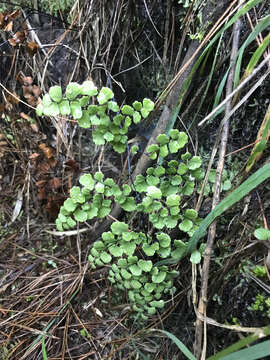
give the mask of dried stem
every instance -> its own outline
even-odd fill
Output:
[[[208,279],[209,277],[210,259],[215,238],[216,232],[216,221],[211,224],[209,229],[204,258],[202,273],[202,285],[197,313],[201,314],[206,317],[207,299]],[[221,133],[221,141],[219,153],[219,159],[217,169],[217,173],[212,205],[212,209],[216,207],[220,200],[221,183],[224,164],[229,131],[229,120],[226,120]],[[233,81],[239,43],[241,21],[238,19],[235,23],[233,29],[233,40],[230,63],[230,73],[227,81],[226,92],[227,96],[233,91]],[[207,340],[206,323],[197,317],[195,337],[195,352],[197,359],[205,360],[206,356]],[[225,117],[228,115],[231,109],[231,104],[229,100],[226,104]],[[204,330],[204,337],[203,349],[202,346],[202,342],[203,328]]]

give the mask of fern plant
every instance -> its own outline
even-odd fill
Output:
[[[80,186],[71,187],[69,198],[63,203],[56,221],[57,230],[61,231],[73,228],[79,223],[83,223],[94,218],[101,219],[109,215],[113,206],[118,203],[126,214],[127,223],[118,221],[112,223],[110,231],[106,232],[92,244],[89,256],[91,268],[105,266],[109,268],[109,281],[116,287],[126,293],[133,309],[143,320],[165,306],[166,294],[172,296],[175,291],[173,280],[179,273],[171,267],[159,263],[169,258],[176,260],[181,258],[187,247],[185,235],[182,239],[170,239],[169,231],[177,227],[190,238],[196,230],[201,221],[196,211],[188,207],[188,200],[193,194],[196,181],[200,182],[204,176],[200,157],[191,155],[186,149],[188,138],[187,134],[172,128],[168,135],[160,133],[155,143],[147,147],[146,151],[155,164],[147,169],[146,174],[139,174],[132,185],[125,184],[119,185],[111,178],[106,178],[102,172],[84,174],[79,180]],[[116,152],[121,153],[126,152],[127,133],[131,124],[137,124],[153,110],[154,105],[151,100],[145,98],[142,102],[134,101],[132,106],[126,105],[120,107],[113,99],[113,90],[104,87],[99,91],[90,80],[81,85],[74,83],[68,84],[64,97],[59,86],[52,87],[37,108],[37,114],[51,116],[65,115],[77,120],[79,125],[84,128],[93,127],[93,141],[98,145],[109,143]],[[148,221],[151,232],[145,232],[139,227],[141,216]],[[194,252],[192,261],[197,262],[201,259],[199,250]],[[132,152],[137,152],[139,148],[133,147]]]

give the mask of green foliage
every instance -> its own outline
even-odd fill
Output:
[[[163,308],[165,304],[163,299],[164,295],[168,294],[172,295],[176,289],[173,286],[173,279],[178,276],[178,272],[170,269],[166,266],[155,266],[154,262],[156,258],[154,255],[162,254],[165,249],[171,249],[171,240],[168,234],[162,233],[157,233],[155,238],[148,236],[141,232],[132,231],[128,229],[128,225],[122,222],[114,222],[111,226],[111,231],[102,233],[102,239],[95,242],[90,252],[89,259],[91,267],[94,268],[110,264],[109,276],[108,278],[115,287],[121,290],[127,292],[128,298],[133,310],[139,313],[142,319],[146,319],[148,315],[153,315],[158,310]]]
[[[109,215],[113,206],[117,203],[127,214],[132,213],[133,217],[139,220],[142,216],[152,224],[153,232],[150,236],[124,222],[117,221],[112,223],[110,231],[104,233],[93,243],[89,256],[90,265],[93,269],[104,266],[109,268],[109,281],[118,289],[126,292],[132,308],[143,320],[165,306],[165,295],[172,296],[175,291],[173,280],[179,273],[166,265],[157,263],[171,256],[175,260],[180,259],[188,244],[181,240],[172,240],[167,232],[178,226],[180,230],[190,236],[196,231],[201,221],[196,211],[187,207],[187,201],[194,191],[195,182],[202,180],[201,159],[197,156],[192,156],[185,148],[189,139],[186,133],[171,128],[169,135],[161,134],[156,138],[157,142],[146,149],[151,159],[156,159],[156,165],[148,168],[145,175],[138,175],[131,187],[127,184],[119,185],[111,178],[105,178],[104,173],[85,174],[79,178],[80,186],[73,186],[70,191],[70,197],[63,203],[56,221],[58,231],[69,230],[84,222],[96,218],[101,219]],[[126,150],[127,132],[132,123],[136,123],[147,117],[154,107],[154,103],[148,99],[133,102],[132,106],[126,105],[120,107],[113,99],[114,95],[111,89],[104,87],[99,91],[91,81],[86,81],[81,85],[72,82],[68,85],[64,95],[60,86],[54,86],[43,96],[42,103],[37,106],[37,114],[53,116],[70,114],[82,128],[93,128],[93,140],[98,145],[109,143],[116,152],[121,153]],[[200,262],[201,254],[198,250],[192,254],[191,261],[195,263]],[[135,191],[138,197],[132,196]]]
[[[80,186],[74,186],[70,191],[70,198],[66,200],[60,210],[56,223],[58,230],[62,231],[74,228],[76,224],[96,218],[101,219],[109,215],[114,204],[118,204],[126,212],[132,212],[133,224],[140,223],[141,216],[152,224],[151,237],[124,223],[117,222],[113,224],[110,232],[102,234],[102,240],[98,239],[94,242],[89,258],[92,267],[106,266],[111,267],[109,280],[122,291],[128,290],[128,296],[133,309],[143,320],[164,306],[165,293],[174,294],[173,278],[176,274],[169,268],[186,254],[191,253],[191,262],[196,263],[200,262],[203,249],[196,250],[196,245],[211,222],[255,187],[269,177],[269,163],[259,170],[235,190],[214,209],[202,223],[195,210],[187,208],[187,201],[194,191],[196,182],[200,183],[204,175],[201,166],[201,159],[185,150],[188,140],[187,134],[172,128],[168,135],[161,134],[157,137],[156,142],[146,149],[151,159],[156,160],[156,164],[148,169],[145,175],[141,174],[137,176],[132,187],[126,184],[120,185],[116,184],[113,179],[107,178],[100,172],[83,175],[80,179]],[[111,144],[114,150],[120,153],[126,151],[127,132],[131,124],[148,115],[155,105],[148,99],[128,105],[118,106],[114,100],[112,91],[107,88],[97,89],[92,82],[86,81],[81,85],[74,83],[69,84],[64,95],[59,87],[53,87],[43,98],[37,109],[39,115],[69,114],[78,120],[79,125],[86,128],[93,126],[93,140],[98,145]],[[177,226],[191,238],[188,242],[176,239],[171,241],[167,232]],[[262,228],[254,234],[261,240],[269,237]],[[214,182],[216,173],[212,172],[209,181]],[[136,199],[132,196],[135,191],[137,194]]]
[[[248,336],[243,338],[232,345],[228,347],[214,355],[208,358],[207,360],[216,360],[220,359],[227,360],[244,360],[248,359],[250,360],[263,359],[267,359],[266,355],[270,355],[270,340],[266,340],[255,345],[250,346],[245,349],[241,349],[247,346],[258,340],[260,340],[270,334],[270,324],[266,328],[258,328],[257,333],[253,333]],[[163,330],[155,329],[155,331],[159,331],[169,337],[179,349],[183,353],[187,359],[195,360],[195,357],[184,344],[181,340],[171,333]]]
[[[42,345],[42,352],[43,360],[48,360],[47,352],[46,351],[45,340],[45,336],[42,337],[42,343],[41,341]]]
[[[53,1],[45,0],[39,0],[38,3],[38,9],[44,12],[57,16],[59,11],[66,12],[66,13],[70,12],[71,9],[75,1],[76,0],[51,0]],[[8,4],[0,3],[0,12],[5,11],[11,6],[8,5],[12,5],[12,9],[14,10],[23,7],[27,7],[32,8],[33,6],[33,0],[23,0],[19,4],[15,4],[11,2],[11,4],[7,3]]]
[[[263,228],[259,228],[255,230],[254,235],[258,240],[266,240],[270,239],[270,230]]]
[[[146,151],[149,153],[150,158],[154,160],[159,156],[163,158],[166,158],[171,152],[171,154],[176,153],[181,149],[187,144],[188,140],[187,134],[183,132],[180,132],[176,129],[172,129],[169,134],[169,138],[168,136],[164,134],[160,134],[157,138],[157,143],[159,144],[153,144],[147,147]],[[200,165],[197,166],[200,167]]]
[[[270,319],[270,297],[267,297],[267,298],[263,295],[259,293],[260,294],[257,294],[255,302],[249,307],[249,310],[252,311],[259,311],[264,312],[266,316]]]
[[[256,299],[256,300],[252,306],[252,310],[256,311],[258,310],[262,310],[260,311],[264,310],[264,305],[263,307],[265,299],[263,295],[259,294],[257,294]]]
[[[180,260],[183,257],[195,251],[198,243],[200,239],[206,235],[206,231],[212,222],[221,215],[227,210],[235,204],[242,199],[251,191],[270,177],[270,163],[268,163],[258,170],[227,196],[208,214],[206,218],[201,221],[199,227],[184,246],[181,246],[181,256],[179,253],[177,259],[174,258],[172,253],[172,257],[162,261],[162,264],[174,264]]]
[[[51,1],[45,0],[39,0],[38,5],[39,3],[39,9],[57,16],[58,12],[60,11],[65,12],[69,12],[71,9],[74,3],[74,0],[60,0],[62,1],[55,0]],[[33,5],[32,1],[28,1],[29,5],[29,6],[33,6]]]
[[[194,356],[181,340],[176,337],[176,336],[169,332],[164,330],[159,330],[159,329],[155,331],[158,331],[164,334],[174,342],[174,343],[178,348],[185,356],[187,359],[192,360],[196,360],[195,356]]]
[[[127,134],[130,126],[140,122],[142,117],[145,119],[154,108],[154,103],[148,99],[144,99],[142,103],[138,102],[134,102],[132,106],[124,105],[120,108],[117,103],[113,100],[114,95],[111,89],[104,87],[99,91],[92,81],[85,81],[82,85],[72,82],[66,86],[65,96],[62,93],[62,89],[58,86],[54,86],[50,88],[49,93],[44,95],[41,102],[37,107],[36,111],[38,116],[46,115],[47,116],[70,115],[77,120],[80,127],[85,128],[93,128],[93,140],[96,145],[104,145],[106,142],[112,145],[115,152],[122,153],[126,151]],[[136,148],[132,151],[136,152]]]
[[[123,222],[114,222],[111,226],[111,231],[103,233],[101,238],[95,241],[90,252],[89,259],[92,269],[103,266],[110,266],[109,279],[113,285],[122,291],[126,290],[133,310],[137,312],[142,319],[154,314],[166,304],[163,299],[167,294],[172,295],[175,290],[172,280],[179,274],[166,266],[156,264],[159,260],[169,258],[180,259],[188,244],[180,240],[171,241],[170,236],[165,232],[159,232],[163,229],[171,229],[179,226],[180,230],[191,236],[196,230],[201,222],[196,211],[188,208],[183,209],[183,205],[192,193],[195,185],[196,177],[201,165],[200,159],[187,153],[178,156],[178,160],[163,161],[163,165],[148,168],[145,175],[139,174],[134,181],[134,186],[141,200],[136,202],[133,196],[131,187],[126,184],[119,186],[110,178],[106,179],[101,172],[97,172],[93,175],[85,174],[79,180],[81,187],[75,185],[70,191],[70,198],[66,200],[61,208],[56,224],[59,231],[75,227],[76,222],[83,222],[96,217],[102,218],[110,214],[112,203],[117,203],[127,212],[133,212],[137,217],[142,213],[146,215],[156,231],[150,236],[143,233],[129,229],[129,225]],[[201,254],[198,250],[192,254],[191,261],[195,263],[200,262]],[[178,133],[174,131],[167,139],[169,144],[179,138]],[[158,139],[164,141],[165,137],[160,135]]]
[[[263,266],[257,265],[253,270],[254,275],[261,278],[265,277],[267,274],[267,272],[265,266]]]
[[[203,39],[207,27],[205,23],[203,23],[202,19],[202,15],[203,7],[205,6],[205,2],[202,2],[198,0],[193,1],[189,0],[178,0],[178,4],[183,8],[184,12],[184,13],[181,17],[181,22],[180,20],[181,27],[183,27],[185,23],[185,17],[192,7],[195,14],[196,11],[196,17],[194,14],[193,19],[193,26],[188,28],[188,35],[191,40],[192,40],[196,39],[200,41]]]
[[[232,182],[231,182],[235,175],[233,171],[229,171],[229,173],[225,168],[222,173],[221,191],[228,191],[230,190],[232,186]],[[209,174],[208,181],[206,184],[204,191],[204,196],[209,196],[209,194],[213,194],[216,180],[216,169],[211,169]],[[204,172],[199,169],[197,177],[199,179],[204,177]],[[200,185],[199,187],[198,185],[197,192],[200,193],[201,189]]]

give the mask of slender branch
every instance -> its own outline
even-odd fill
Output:
[[[216,220],[211,225],[209,229],[202,271],[202,284],[200,298],[197,312],[206,316],[208,283],[210,264],[210,259],[215,238],[216,232]],[[220,196],[222,179],[222,174],[224,166],[229,130],[229,121],[226,117],[229,115],[231,108],[231,103],[228,99],[226,103],[225,117],[226,118],[221,135],[221,144],[219,154],[219,159],[217,169],[217,173],[212,205],[212,209],[216,207],[220,200]],[[230,63],[230,70],[226,88],[227,98],[231,95],[233,88],[233,81],[237,56],[240,33],[241,21],[239,18],[235,23],[233,29],[233,35],[234,33]],[[195,337],[195,351],[197,359],[206,360],[207,338],[206,322],[197,317]],[[202,336],[204,340],[202,348]],[[243,0],[239,0],[240,5]]]
[[[213,147],[207,170],[204,181],[202,185],[198,201],[196,207],[197,212],[200,208],[203,198],[204,191],[210,171],[217,151],[218,141],[219,143],[219,137],[222,131],[222,129],[225,123],[238,109],[251,95],[263,82],[270,73],[270,69],[268,70],[267,70],[265,74],[261,76],[261,77],[253,86],[247,93],[237,104],[229,113],[225,115],[220,124],[215,143]]]
[[[257,68],[255,68],[251,74],[242,82],[240,83],[238,87],[227,96],[216,108],[201,121],[198,125],[199,126],[203,125],[207,120],[208,120],[220,109],[238,92],[257,74],[270,59],[270,53],[260,64]],[[234,109],[236,108],[236,110],[237,110],[239,106],[237,108],[237,105]]]

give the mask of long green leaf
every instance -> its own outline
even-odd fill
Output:
[[[189,360],[196,360],[195,356],[191,353],[189,349],[184,345],[182,341],[177,338],[176,336],[171,333],[167,331],[161,330],[155,330],[164,334],[170,338],[177,346]]]
[[[224,359],[229,360],[235,359],[240,360],[246,360],[257,359],[259,358],[249,358],[248,355],[248,351],[244,354],[244,356],[239,355],[240,351],[236,351],[252,343],[257,340],[270,334],[270,325],[266,326],[268,327],[262,328],[263,329],[258,328],[258,332],[250,335],[238,341],[232,345],[223,350],[207,359],[208,360],[220,360],[218,359],[226,360]],[[230,356],[235,356],[233,355],[238,354],[238,356],[234,358],[230,358]],[[264,347],[258,350],[262,352],[263,352]],[[251,346],[250,348],[244,350],[248,350],[249,350],[253,348]],[[268,348],[270,348],[269,346],[268,344]],[[253,352],[252,350],[251,355]],[[262,358],[264,357],[259,357]]]
[[[192,68],[191,73],[190,73],[181,90],[177,103],[171,116],[169,127],[170,129],[173,128],[179,112],[182,104],[183,99],[189,87],[193,77],[195,73],[199,67],[205,56],[207,56],[209,50],[215,43],[224,32],[237,21],[238,18],[244,15],[252,8],[263,0],[249,0],[246,4],[241,7],[237,12],[217,33],[212,40],[211,40],[203,51],[199,58],[195,63]],[[217,114],[213,115],[213,119],[214,118]]]
[[[236,87],[239,83],[243,55],[246,48],[256,37],[256,36],[270,24],[270,15],[269,15],[257,24],[253,32],[249,36],[241,47],[238,52],[238,56],[236,65],[235,70],[234,87]],[[242,78],[242,81],[252,72],[258,61],[261,55],[267,46],[269,41],[269,34],[264,40],[262,44],[258,47],[256,51],[253,55]],[[217,107],[224,89],[229,71],[228,69],[221,82],[218,88],[213,107],[213,111]],[[215,113],[211,118],[212,120],[220,113],[224,110],[225,106],[224,106]],[[234,102],[237,98],[236,96]],[[236,95],[239,96],[239,93]]]
[[[257,136],[257,141],[258,141],[254,146],[246,166],[245,172],[248,173],[256,162],[261,158],[262,154],[266,147],[268,140],[270,136],[270,105],[269,105],[265,116]]]
[[[42,352],[43,360],[48,360],[47,354],[46,351],[45,340],[45,336],[43,336],[42,339]]]
[[[252,56],[245,72],[243,77],[246,78],[253,70],[257,64],[261,57],[264,53],[266,49],[270,43],[270,33],[269,33],[258,47]],[[269,22],[270,24],[270,19]]]
[[[239,81],[241,70],[242,60],[244,52],[249,44],[253,41],[255,40],[255,39],[258,35],[260,33],[266,28],[270,25],[270,15],[269,15],[264,18],[256,25],[254,29],[250,34],[239,50],[239,54],[236,65],[235,71],[234,84],[234,88],[235,88],[239,85]]]
[[[195,122],[196,125],[196,120],[206,97],[206,96],[208,93],[209,88],[212,81],[213,75],[215,70],[217,59],[219,52],[220,47],[222,43],[223,35],[223,33],[222,33],[219,40],[215,53],[214,59],[211,65],[211,70],[209,76],[208,75],[207,85],[205,89],[202,97],[199,104],[197,110],[196,108],[196,113],[194,117],[194,118],[189,126],[189,130]],[[208,54],[210,53],[210,49],[209,48]],[[207,56],[204,58],[206,59],[209,57]]]
[[[268,163],[258,170],[245,181],[231,193],[218,204],[204,220],[203,220],[198,229],[193,235],[189,241],[187,247],[186,254],[190,254],[194,251],[199,240],[206,234],[206,230],[213,221],[222,214],[233,205],[244,197],[264,181],[270,177],[270,163]]]
[[[212,110],[214,110],[218,105],[223,92],[224,88],[226,84],[226,83],[230,68],[226,71],[226,72],[218,88],[215,98]],[[213,115],[209,121],[211,120],[224,110],[225,106],[222,107],[222,108]]]
[[[266,357],[264,356],[270,355],[270,339],[259,344],[254,345],[249,348],[241,350],[230,355],[224,357],[223,360],[251,360],[262,359]]]

